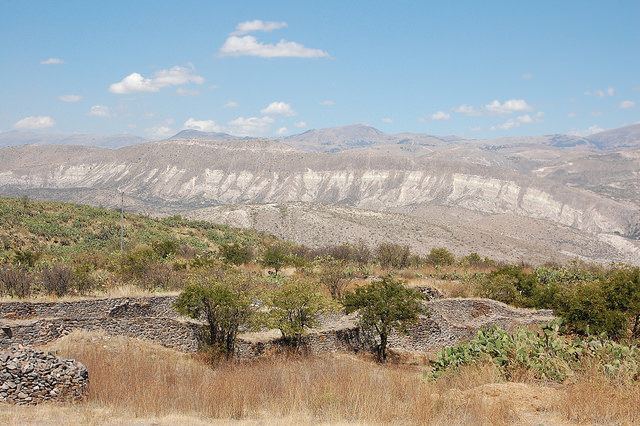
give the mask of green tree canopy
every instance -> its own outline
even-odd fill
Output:
[[[200,318],[204,316],[208,324],[209,332],[209,340],[211,344],[220,348],[230,357],[234,354],[237,335],[240,328],[250,324],[256,312],[256,307],[254,303],[256,286],[251,276],[233,271],[228,271],[204,279],[200,278],[187,286],[179,296],[175,304],[176,309],[181,313],[192,318]]]
[[[379,362],[385,362],[387,357],[387,350],[388,338],[392,331],[407,333],[409,327],[417,322],[420,314],[426,313],[426,309],[422,302],[423,296],[419,291],[407,288],[404,282],[396,279],[391,276],[387,276],[357,289],[353,293],[347,294],[344,300],[345,309],[349,313],[358,311],[360,328],[365,332],[373,334],[376,338],[376,351]]]
[[[321,314],[335,309],[335,305],[320,291],[315,283],[297,278],[287,279],[279,288],[270,292],[266,299],[269,311],[267,317],[268,324],[282,332],[283,338],[295,345],[299,343],[302,336],[306,333],[307,329],[317,325]]]

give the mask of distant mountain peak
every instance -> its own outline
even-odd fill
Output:
[[[192,129],[185,129],[170,137],[165,140],[186,139],[201,139],[220,140],[241,139],[241,137],[234,136],[227,133],[221,132],[206,132],[198,130]]]

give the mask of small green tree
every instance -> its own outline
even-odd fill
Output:
[[[427,258],[428,262],[435,266],[445,266],[452,265],[455,261],[455,257],[453,253],[446,248],[442,247],[437,248],[432,248]]]
[[[276,276],[280,270],[288,265],[290,261],[290,250],[288,246],[283,243],[275,243],[270,245],[266,248],[261,260],[261,264],[265,267],[274,270]]]
[[[349,271],[345,262],[334,258],[330,256],[323,256],[325,257],[317,258],[315,262],[317,266],[316,275],[319,282],[330,292],[331,296],[334,300],[338,300],[342,297],[344,290],[348,284],[352,275]]]
[[[411,253],[409,246],[392,243],[380,243],[376,249],[376,258],[382,268],[391,268],[401,269],[409,266]]]
[[[335,309],[335,305],[324,295],[319,290],[316,284],[303,280],[294,278],[286,281],[278,288],[270,292],[266,299],[269,310],[267,316],[267,324],[281,331],[284,339],[296,347],[307,329],[317,325],[321,314]]]
[[[152,242],[152,249],[160,258],[165,259],[176,254],[180,247],[180,243],[175,239],[171,238],[162,239],[156,240]]]
[[[632,338],[640,338],[640,268],[626,268],[613,271],[604,283],[604,295],[607,301],[608,307],[627,316]]]
[[[256,307],[253,303],[255,292],[255,287],[251,278],[244,274],[229,272],[217,277],[213,277],[189,284],[181,293],[175,303],[176,310],[184,315],[194,318],[200,318],[204,316],[208,324],[209,332],[209,343],[223,350],[228,359],[233,356],[238,332],[241,327],[249,325],[256,311]]]
[[[602,333],[613,339],[619,339],[626,333],[628,324],[626,315],[620,310],[611,309],[604,287],[599,281],[580,283],[563,287],[555,301],[554,312],[563,319],[562,327],[567,332],[580,335],[596,335]]]
[[[417,322],[420,314],[426,313],[426,309],[422,302],[423,296],[419,291],[407,288],[403,282],[395,279],[390,275],[364,286],[357,288],[355,292],[346,295],[344,302],[347,313],[359,311],[359,323],[362,330],[376,336],[376,354],[379,362],[385,362],[387,358],[388,337],[394,331],[407,334],[409,327]]]
[[[236,265],[241,265],[249,263],[253,260],[254,254],[252,247],[248,245],[244,244],[230,243],[225,244],[221,244],[219,247],[220,254],[225,263]]]

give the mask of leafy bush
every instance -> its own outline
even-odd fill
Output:
[[[516,306],[530,307],[534,304],[532,300],[536,290],[538,282],[536,276],[519,266],[514,266],[510,265],[501,267],[487,275],[482,281],[480,285],[481,296],[496,300]]]
[[[227,243],[219,246],[219,250],[222,258],[226,263],[234,265],[240,265],[250,263],[254,258],[254,252],[252,247],[248,245],[241,244],[235,243]]]
[[[587,339],[564,337],[559,334],[559,323],[552,323],[537,333],[532,331],[521,329],[512,334],[497,327],[479,331],[471,341],[445,348],[439,352],[437,358],[432,364],[431,377],[439,377],[445,370],[477,362],[491,362],[498,366],[507,379],[512,379],[514,375],[520,374],[524,371],[539,379],[562,382],[585,366],[587,362],[598,362],[604,372],[614,377],[625,377],[629,379],[637,379],[640,372],[640,349],[636,346],[626,346],[601,337],[591,337]]]
[[[317,325],[321,314],[334,310],[335,306],[329,299],[322,294],[314,283],[305,280],[293,278],[287,280],[278,288],[272,291],[267,295],[266,300],[269,311],[266,316],[266,324],[281,331],[284,339],[294,346],[299,344],[302,336],[306,333],[307,329]]]
[[[241,327],[246,327],[251,321],[256,311],[256,307],[253,302],[255,288],[251,279],[246,275],[230,272],[203,280],[199,278],[197,282],[193,282],[184,289],[176,301],[175,306],[180,313],[196,319],[204,316],[208,324],[209,334],[209,343],[224,351],[227,357],[234,355],[237,335]]]
[[[554,301],[554,311],[563,318],[563,327],[566,332],[583,335],[606,333],[610,338],[618,339],[626,335],[628,325],[625,313],[618,309],[612,308],[610,301],[611,296],[606,294],[606,288],[599,282],[589,282],[562,287]]]
[[[427,261],[431,264],[435,266],[446,266],[454,264],[455,260],[454,254],[446,248],[441,247],[439,248],[433,248],[427,257]]]
[[[387,357],[387,349],[388,337],[393,331],[406,333],[409,327],[417,321],[420,314],[425,313],[426,309],[422,303],[423,295],[419,291],[407,288],[404,283],[390,276],[386,276],[380,280],[374,281],[368,285],[358,288],[352,293],[346,295],[344,305],[348,313],[358,311],[360,328],[366,333],[374,335],[376,342],[376,352],[379,362],[385,362]]]
[[[334,300],[338,300],[342,297],[344,290],[348,284],[352,274],[344,261],[335,259],[329,256],[326,257],[318,258],[316,260],[317,269],[316,274],[318,280],[329,292]]]
[[[481,257],[477,252],[473,252],[460,259],[460,264],[463,266],[478,268],[482,268],[491,267],[496,265],[495,261],[487,257]]]
[[[409,266],[411,253],[409,246],[391,243],[382,243],[376,248],[375,253],[376,259],[382,268],[391,268],[401,269]]]
[[[29,268],[33,268],[41,256],[41,252],[27,249],[23,250],[19,249],[15,251],[14,262],[17,266]]]
[[[152,248],[156,255],[161,258],[165,259],[174,255],[177,253],[180,247],[180,243],[176,239],[169,238],[165,239],[155,240],[152,243]]]
[[[261,263],[264,267],[274,270],[275,276],[283,268],[289,265],[291,261],[291,254],[289,246],[284,243],[275,243],[268,246],[262,256]]]

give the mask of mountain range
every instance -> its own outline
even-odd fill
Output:
[[[78,136],[69,144],[58,139],[26,145],[17,137],[12,144],[8,132],[0,135],[0,145],[13,145],[0,149],[0,193],[116,206],[119,192],[125,193],[126,208],[156,215],[176,214],[258,229],[313,246],[361,239],[371,244],[387,241],[404,242],[423,254],[435,246],[447,246],[459,254],[475,251],[499,259],[538,262],[576,258],[601,262],[620,261],[640,264],[640,124],[586,136],[552,135],[484,140],[408,133],[388,134],[363,124],[336,128],[313,130],[280,139],[237,137],[227,134],[185,130],[166,140],[149,142],[134,140],[114,150]]]

